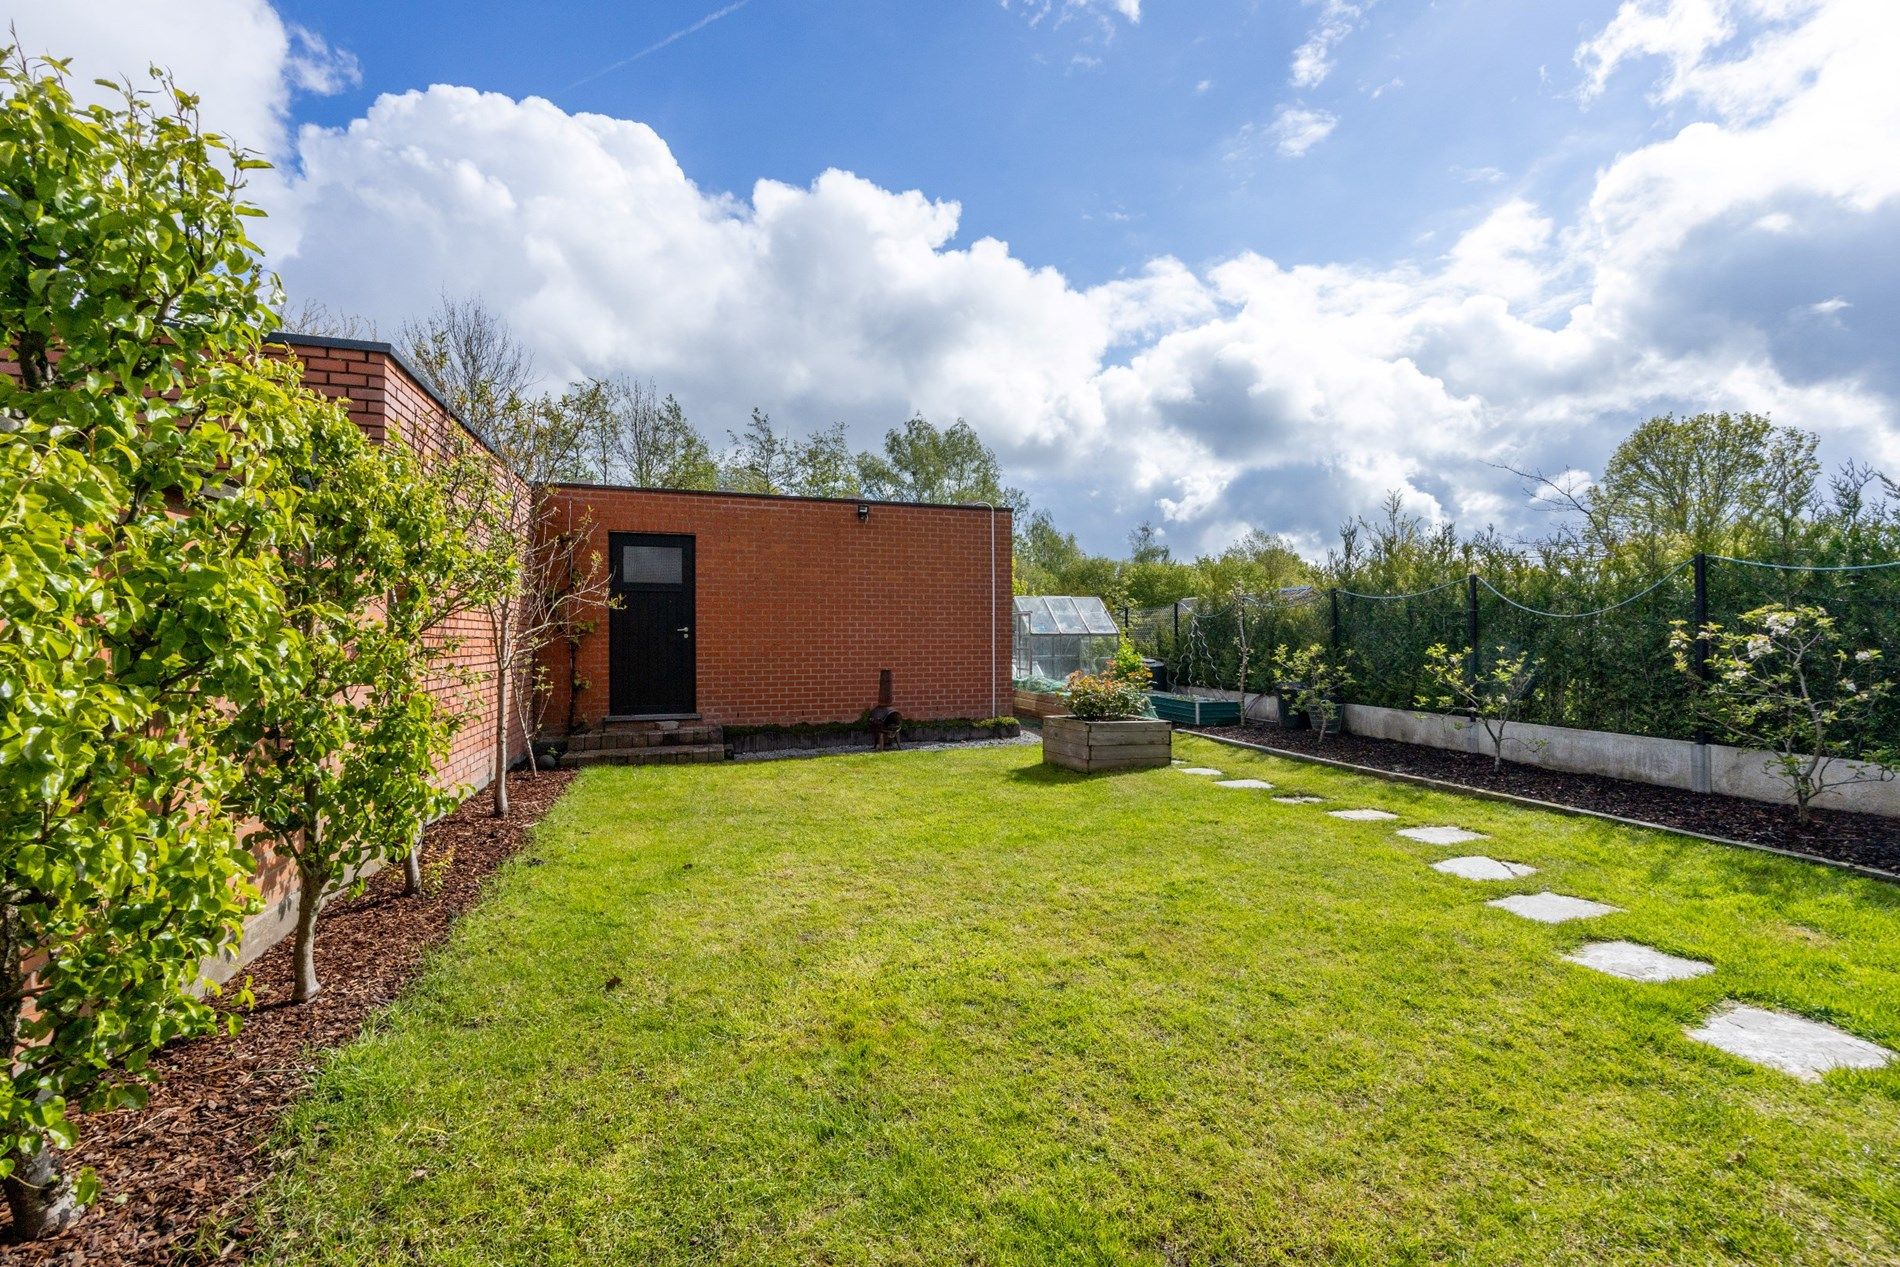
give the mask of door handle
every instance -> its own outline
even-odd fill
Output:
[[[691,626],[681,626],[675,631],[685,638],[690,638]]]

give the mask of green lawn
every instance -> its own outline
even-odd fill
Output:
[[[1334,773],[1180,737],[1176,755],[1332,799],[1300,808],[1167,770],[1085,778],[1043,768],[1034,747],[587,773],[547,819],[531,852],[543,865],[513,864],[402,1004],[328,1067],[286,1128],[293,1158],[263,1198],[266,1262],[613,1263],[1893,1262],[1900,1253],[1900,1068],[1801,1082],[1688,1041],[1682,1031],[1725,997],[1791,1009],[1900,1048],[1900,888],[1808,864]],[[1619,936],[1718,964],[1707,978],[1665,985],[1624,982],[1560,961],[1571,947]],[[1547,888],[1617,904],[1627,913],[1552,928],[1485,907],[1483,898]],[[1426,863],[1467,851],[1531,863],[1539,876],[1481,885],[1431,872]],[[1450,851],[1397,839],[1394,827],[1461,824],[1494,838]],[[1322,812],[1361,804],[1399,812],[1398,823],[1339,823]]]

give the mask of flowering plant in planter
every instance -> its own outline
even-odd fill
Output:
[[[1072,673],[1067,681],[1066,695],[1072,715],[1085,720],[1103,720],[1149,716],[1147,691],[1152,679],[1150,672],[1131,643],[1123,639],[1113,660],[1098,674]]]

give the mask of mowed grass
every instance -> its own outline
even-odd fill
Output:
[[[1176,755],[1329,799],[1299,807],[1168,770],[1084,778],[1042,767],[1033,747],[586,773],[400,1006],[328,1065],[285,1129],[293,1157],[264,1196],[262,1261],[294,1263],[1873,1263],[1900,1257],[1900,1067],[1801,1082],[1689,1041],[1683,1033],[1726,997],[1792,1010],[1900,1048],[1900,888],[1809,864],[1340,774],[1179,736]],[[1612,937],[1715,962],[1713,975],[1674,984],[1633,984],[1562,962],[1564,951]],[[1553,928],[1484,906],[1485,898],[1546,888],[1614,903],[1626,913]],[[1429,861],[1474,851],[1539,866],[1538,876],[1480,885],[1432,872]],[[1456,823],[1493,838],[1451,850],[1409,843],[1395,827]],[[1399,812],[1396,823],[1340,823],[1323,812],[1361,805]]]

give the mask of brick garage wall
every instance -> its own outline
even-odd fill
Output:
[[[425,457],[438,457],[480,441],[426,390],[387,344],[282,334],[272,341],[303,364],[305,386],[346,402],[351,418],[369,437],[380,442],[393,434]],[[492,645],[484,618],[464,613],[451,619],[442,636],[452,650],[444,658],[448,669],[437,688],[445,702],[467,716],[441,774],[444,785],[486,786],[494,776],[490,749],[493,730]],[[519,720],[511,723],[509,742],[511,760],[526,750]]]
[[[450,412],[427,391],[387,345],[358,341],[275,335],[271,345],[302,363],[304,385],[346,403],[351,419],[378,443],[396,435],[426,457],[439,457],[476,439]],[[494,724],[492,645],[485,619],[465,613],[452,618],[444,630],[444,671],[434,689],[443,702],[466,717],[438,774],[441,785],[483,789],[495,778],[492,744]],[[298,881],[290,861],[267,852],[259,856],[256,880],[265,908],[248,923],[242,943],[207,975],[222,981],[294,929]],[[509,760],[517,759],[527,748],[519,719],[510,719]]]
[[[880,669],[892,669],[895,707],[916,720],[987,716],[1009,710],[1012,621],[1011,518],[1009,511],[873,502],[867,521],[857,519],[858,502],[563,485],[550,489],[554,522],[584,525],[604,562],[609,532],[675,533],[695,537],[697,698],[700,716],[721,726],[854,720],[877,701]],[[578,715],[587,726],[597,724],[608,709],[608,619],[604,611],[581,647]],[[567,717],[566,649],[553,648],[547,665],[555,693],[546,715],[552,727]]]

